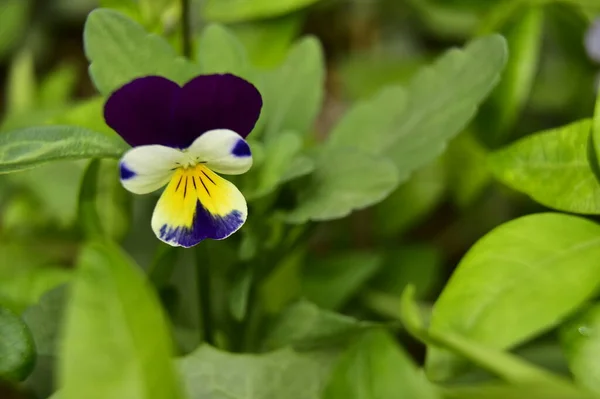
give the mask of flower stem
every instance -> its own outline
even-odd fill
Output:
[[[166,245],[159,244],[153,259],[148,269],[148,276],[155,287],[160,290],[166,286],[172,276],[178,256],[180,252],[175,249],[177,248]]]
[[[208,252],[205,246],[201,244],[196,247],[195,256],[196,254],[196,270],[197,284],[199,319],[202,326],[202,337],[204,342],[214,346],[215,342],[212,321],[211,288],[210,263],[209,261]]]
[[[181,16],[182,38],[182,49],[183,55],[187,58],[191,58],[191,40],[192,32],[191,34],[190,13],[190,0],[181,0]]]

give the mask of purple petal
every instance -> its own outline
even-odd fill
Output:
[[[107,124],[113,129],[131,146],[137,146],[155,144],[170,146],[175,146],[177,137],[171,133],[173,114],[172,110],[178,94],[181,89],[177,84],[165,78],[158,76],[148,76],[136,79],[118,89],[108,99],[104,108],[104,116]]]
[[[194,140],[207,131],[218,129],[230,129],[244,138],[252,131],[260,115],[262,100],[260,93],[252,84],[239,77],[229,74],[201,75],[188,82],[183,88],[168,79],[158,76],[149,76],[136,79],[125,85],[113,93],[106,102],[104,112],[106,123],[118,133],[128,143],[132,146],[157,144],[182,149],[189,147]]]
[[[600,18],[597,18],[587,32],[586,34],[585,41],[587,51],[590,58],[595,61],[600,63]]]
[[[175,131],[177,132],[180,148],[187,148],[197,138],[205,132],[216,129],[227,129],[232,130],[245,138],[253,129],[260,115],[262,104],[262,99],[260,93],[252,84],[241,78],[230,74],[215,74],[198,76],[185,84],[179,96],[177,105],[175,109]]]

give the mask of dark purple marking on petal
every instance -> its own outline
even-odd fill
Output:
[[[132,178],[136,176],[136,173],[128,168],[124,163],[120,163],[120,176],[121,180],[126,180]]]
[[[126,84],[111,94],[104,107],[104,116],[106,123],[120,135],[131,146],[158,144],[174,147],[177,143],[177,137],[172,133],[173,121],[173,110],[178,94],[181,89],[176,83],[159,76],[149,76],[136,79]]]
[[[217,129],[227,129],[232,130],[244,138],[251,132],[259,118],[262,106],[262,99],[260,93],[252,84],[241,78],[231,74],[200,75],[184,85],[175,108],[175,124],[180,148],[187,148],[194,140],[207,131]]]
[[[251,152],[250,148],[248,144],[245,140],[241,139],[237,141],[237,142],[232,150],[232,154],[238,157],[246,157],[251,156]]]
[[[196,205],[196,211],[191,228],[180,226],[172,226],[165,224],[161,227],[159,233],[162,240],[180,245],[187,248],[191,247],[206,239],[220,240],[226,238],[239,229],[245,223],[241,213],[236,210],[223,217],[213,215],[205,209],[199,200]]]
[[[596,62],[600,63],[600,18],[597,18],[592,24],[588,30],[585,37],[585,41],[586,49],[590,58]]]

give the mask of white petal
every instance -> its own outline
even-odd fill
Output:
[[[120,161],[120,174],[121,182],[125,189],[136,194],[146,194],[157,190],[168,183],[176,168],[180,166],[184,156],[181,151],[169,147],[158,145],[148,145],[133,148],[124,154]]]
[[[252,165],[252,158],[249,146],[243,138],[232,130],[222,129],[217,129],[206,132],[196,139],[188,149],[188,155],[194,158],[199,162],[204,162],[208,167],[216,172],[231,175],[241,174],[247,172]]]

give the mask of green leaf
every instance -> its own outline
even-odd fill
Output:
[[[518,12],[512,12],[510,25],[503,29],[506,34],[510,56],[500,84],[496,88],[482,110],[479,120],[481,124],[482,137],[487,143],[497,144],[506,141],[506,137],[527,101],[535,78],[541,51],[544,16],[542,5],[532,5],[518,8]]]
[[[464,50],[450,50],[432,66],[423,70],[413,78],[407,88],[409,100],[405,111],[388,132],[388,136],[381,140],[381,150],[393,159],[400,172],[401,180],[405,180],[415,170],[425,165],[443,152],[448,141],[462,131],[468,123],[475,115],[479,106],[495,86],[506,63],[507,55],[506,41],[500,35],[491,35],[471,42]]]
[[[307,263],[303,273],[302,286],[303,293],[306,298],[321,308],[334,310],[339,308],[347,302],[382,266],[383,257],[379,253],[360,251],[349,251],[314,259]]]
[[[121,398],[167,399],[181,398],[182,394],[171,362],[172,350],[167,322],[152,288],[134,263],[118,248],[112,244],[96,242],[85,246],[79,259],[78,274],[73,284],[71,296],[66,315],[59,368],[59,379],[62,399],[81,398]]]
[[[431,319],[431,331],[442,333],[453,332],[492,348],[507,349],[530,339],[554,326],[597,292],[600,285],[600,271],[590,259],[600,256],[600,226],[583,218],[563,214],[543,213],[519,218],[497,227],[476,243],[463,258],[435,304]],[[465,367],[462,359],[446,351],[430,347],[427,355],[426,368],[430,377],[436,380],[445,380],[459,373]]]
[[[266,350],[280,348],[291,345],[300,350],[308,350],[320,347],[325,347],[340,343],[368,329],[379,327],[375,323],[360,321],[353,318],[318,308],[316,305],[304,300],[300,300],[286,308],[279,316],[264,339],[263,346]]]
[[[430,347],[446,348],[454,353],[467,359],[486,370],[512,384],[521,384],[542,383],[560,389],[569,389],[570,385],[566,379],[552,374],[544,369],[540,369],[511,354],[500,351],[466,338],[449,330],[441,331],[425,327],[420,310],[414,300],[414,287],[408,286],[402,296],[400,306],[401,310],[400,314],[403,325],[410,334]]]
[[[266,139],[270,139],[284,131],[291,131],[305,134],[309,132],[321,108],[324,94],[324,86],[325,70],[322,47],[319,41],[314,37],[306,37],[296,43],[289,53],[283,64],[278,68],[266,74],[262,92],[264,100],[264,112],[266,116],[265,135]]]
[[[382,200],[389,195],[398,184],[398,172],[390,160],[381,156],[373,156],[350,147],[335,147],[317,154],[315,172],[310,176],[310,180],[299,194],[298,199],[299,205],[286,215],[286,220],[292,223],[303,223],[309,220],[319,221],[340,218],[348,215],[354,210],[366,208]]]
[[[393,160],[398,168],[400,182],[407,180],[414,171],[426,165],[443,152],[449,140],[461,132],[474,115],[480,105],[497,83],[506,62],[507,52],[505,39],[498,35],[492,35],[474,41],[462,50],[454,49],[449,51],[434,64],[420,71],[410,82],[405,89],[393,86],[385,88],[373,97],[354,106],[334,129],[328,141],[328,146],[352,146],[377,154],[386,154]]]
[[[600,214],[600,187],[588,163],[587,154],[587,144],[592,126],[591,120],[583,120],[563,127],[546,131],[529,136],[491,154],[489,162],[492,171],[497,178],[510,187],[528,195],[541,204],[563,211],[586,214]]]
[[[89,14],[84,29],[84,41],[86,55],[91,64],[89,69],[90,75],[96,87],[102,94],[107,95],[124,84],[135,78],[148,75],[161,75],[182,85],[199,73],[198,67],[178,56],[174,49],[162,38],[153,34],[149,34],[138,24],[121,13],[112,10],[102,9],[96,9]]]
[[[286,131],[275,136],[265,144],[265,158],[258,168],[253,169],[249,178],[254,180],[252,190],[246,195],[250,199],[256,199],[272,193],[277,187],[285,182],[309,173],[314,169],[314,162],[308,161],[300,155],[303,145],[302,141],[299,135],[293,132]]]
[[[440,398],[433,385],[429,383],[407,354],[400,348],[389,334],[383,331],[374,331],[365,334],[346,351],[338,360],[324,394],[323,399],[369,399],[392,398],[410,398],[429,399]]]
[[[221,25],[211,24],[204,29],[198,43],[197,58],[197,62],[199,66],[199,72],[203,74],[222,73],[231,73],[247,79],[251,78],[252,70],[248,60],[248,56],[245,49],[241,43],[230,30]]]
[[[569,366],[576,382],[581,386],[597,394],[600,393],[600,367],[598,363],[598,357],[600,354],[600,337],[597,332],[600,327],[600,306],[596,304],[587,308],[563,326],[560,331],[561,344],[569,362]]]
[[[335,129],[331,139],[331,145],[343,144],[365,149],[374,154],[385,154],[393,160],[398,168],[400,181],[405,181],[416,170],[428,164],[443,152],[449,140],[461,132],[476,113],[477,108],[494,88],[505,65],[507,56],[506,42],[500,35],[491,35],[472,42],[462,50],[454,49],[449,51],[430,67],[423,68],[410,82],[404,90],[397,88],[386,88],[374,97],[355,106]]]
[[[119,158],[129,147],[120,139],[107,137],[101,134],[86,129],[73,126],[46,126],[27,128],[8,132],[0,135],[0,173],[7,173],[29,169],[52,161],[94,158]]]
[[[272,68],[283,62],[294,39],[299,33],[305,18],[303,14],[299,13],[292,13],[275,18],[271,18],[264,20],[252,21],[229,26],[247,50],[249,58],[252,64],[258,67],[265,68]]]
[[[0,379],[19,381],[25,378],[31,371],[35,363],[35,350],[33,340],[26,324],[15,314],[6,308],[0,307]]]
[[[447,188],[447,168],[439,157],[437,160],[415,172],[409,179],[398,187],[386,198],[374,208],[373,216],[376,227],[376,233],[381,237],[388,237],[403,234],[421,222],[432,212],[433,212],[443,199]]]
[[[371,153],[380,153],[382,149],[382,142],[389,133],[390,128],[397,122],[398,118],[404,111],[409,100],[406,89],[399,86],[390,86],[384,88],[375,95],[354,105],[335,126],[328,137],[327,146],[347,146],[356,147]]]
[[[288,348],[260,355],[248,354],[234,354],[221,351],[207,345],[202,345],[197,350],[178,361],[178,366],[186,386],[189,399],[305,399],[321,399],[321,394],[332,363],[335,359],[335,355],[327,352],[304,353],[299,354]]]
[[[301,152],[294,157],[291,162],[288,166],[283,174],[279,183],[282,184],[299,178],[307,175],[311,173],[315,170],[316,166],[314,160],[310,156],[306,155]]]
[[[207,0],[204,7],[204,17],[208,20],[222,22],[235,22],[273,17],[287,14],[310,5],[320,0],[280,0],[276,1],[266,0]]]

